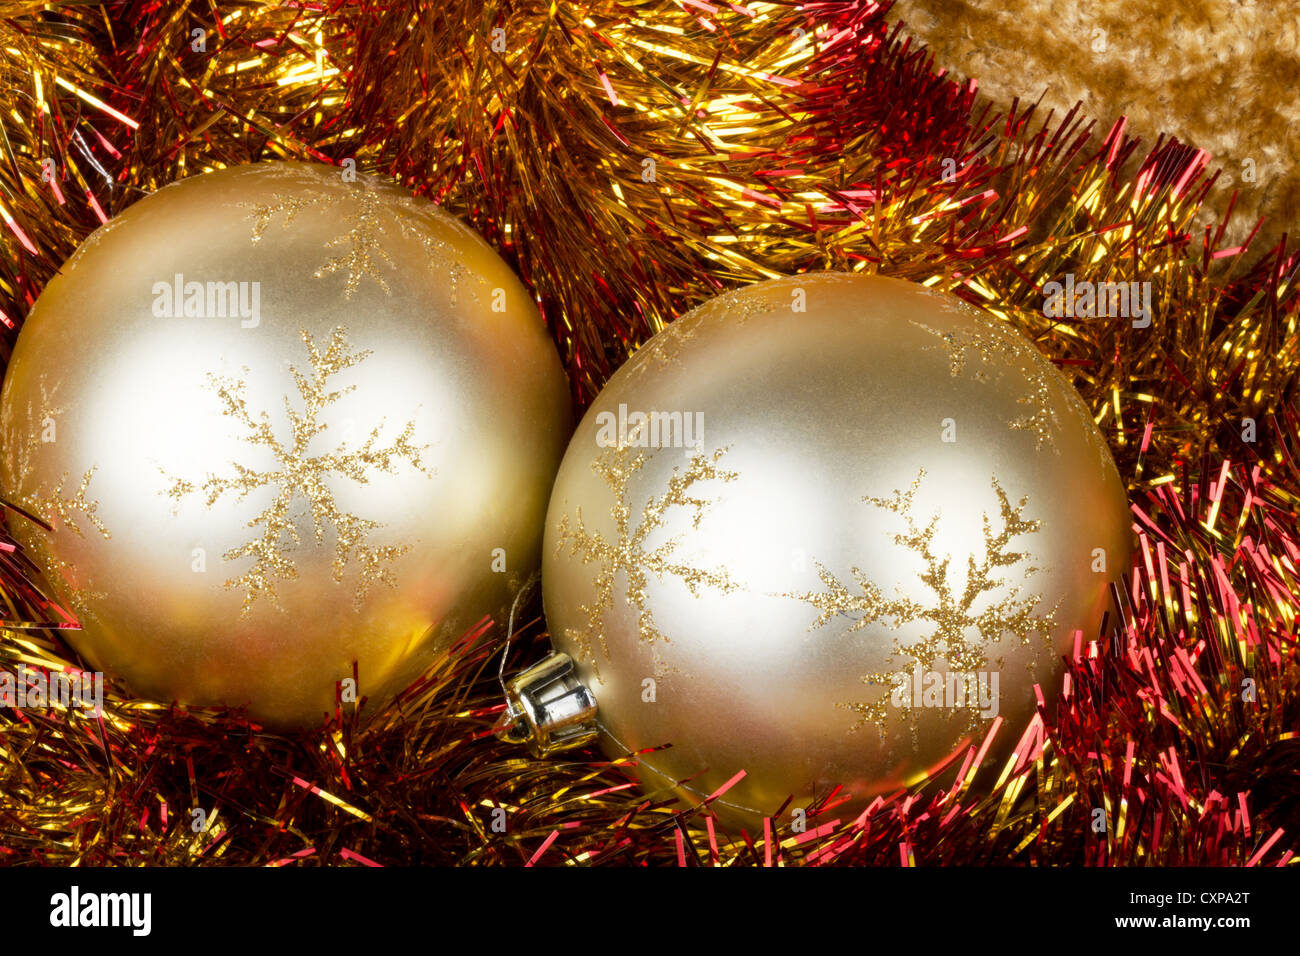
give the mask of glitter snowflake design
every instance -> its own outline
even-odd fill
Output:
[[[70,489],[71,475],[65,471],[50,489],[43,481],[30,493],[20,496],[16,503],[25,511],[37,517],[56,531],[64,531],[83,538],[91,529],[105,539],[111,539],[111,533],[98,516],[99,502],[90,497],[89,488],[97,468],[91,467],[84,472],[76,489]],[[42,433],[48,422],[51,426],[66,411],[55,399],[58,388],[48,389],[43,378],[39,383],[40,396],[39,408],[29,401],[26,408],[27,430],[20,432],[13,418],[6,427],[5,442],[13,455],[13,473],[21,478],[31,475],[36,455],[46,442]],[[76,618],[83,622],[93,616],[94,601],[105,597],[68,562],[54,552],[51,534],[38,531],[29,548],[31,556],[49,579],[57,578],[61,585],[59,589]]]
[[[35,494],[22,500],[23,506],[57,530],[63,530],[84,538],[87,530],[92,529],[105,539],[111,539],[111,533],[97,515],[99,502],[89,497],[89,486],[97,469],[92,467],[85,472],[76,491],[67,490],[70,476],[65,472],[50,490],[37,489]],[[73,565],[55,554],[49,535],[40,534],[32,543],[31,550],[38,565],[49,578],[57,575],[61,585],[59,589],[77,620],[83,623],[94,616],[94,604],[108,595],[95,589],[94,583],[80,574]]]
[[[24,500],[24,504],[49,523],[65,528],[79,536],[84,536],[83,530],[78,523],[78,515],[104,538],[110,538],[111,534],[98,517],[98,502],[88,497],[89,485],[97,469],[93,467],[85,472],[76,491],[70,493],[65,487],[69,481],[69,475],[65,472],[49,492],[38,489],[33,496]]]
[[[576,523],[571,523],[567,514],[560,519],[557,553],[567,548],[569,555],[579,557],[584,564],[595,562],[600,567],[595,581],[596,599],[579,607],[587,622],[583,629],[566,629],[566,636],[575,644],[580,659],[589,659],[596,670],[593,640],[599,644],[606,660],[611,659],[605,629],[605,614],[614,608],[619,574],[626,578],[625,599],[637,609],[639,638],[649,644],[668,640],[655,621],[646,594],[650,574],[660,581],[668,577],[678,578],[695,597],[706,586],[728,594],[739,586],[725,569],[701,570],[682,562],[678,556],[682,534],[674,535],[656,547],[646,545],[653,531],[664,526],[675,509],[687,509],[693,529],[698,527],[710,502],[691,493],[696,484],[710,480],[732,481],[738,476],[718,466],[727,449],[720,449],[709,455],[695,453],[683,469],[675,466],[663,494],[649,496],[642,506],[639,520],[633,527],[631,482],[649,459],[649,453],[631,447],[638,433],[635,429],[626,442],[605,450],[593,463],[593,469],[604,481],[615,498],[611,513],[615,521],[616,537],[612,541],[585,526],[580,507],[575,510]]]
[[[913,622],[924,622],[934,630],[905,648],[895,636],[890,664],[897,658],[908,658],[908,666],[892,673],[871,673],[862,678],[867,685],[888,688],[914,665],[931,672],[943,661],[951,671],[975,672],[988,667],[987,649],[1009,633],[1027,647],[1035,634],[1049,647],[1056,612],[1036,613],[1040,597],[1022,597],[1020,587],[1008,588],[1000,572],[1032,556],[1028,552],[1012,550],[1011,540],[1039,531],[1040,522],[1023,518],[1028,499],[1022,497],[1014,507],[995,478],[991,483],[999,501],[1000,531],[986,514],[983,519],[983,557],[969,556],[965,585],[958,593],[949,577],[950,556],[936,555],[933,545],[941,515],[935,514],[923,525],[913,513],[913,500],[926,473],[922,469],[907,491],[896,491],[888,498],[865,497],[863,501],[902,517],[907,530],[893,534],[893,542],[918,556],[924,568],[918,580],[933,597],[922,602],[902,594],[888,599],[858,567],[851,568],[852,583],[845,584],[818,562],[817,569],[825,590],[790,595],[814,607],[821,613],[808,630],[819,628],[844,615],[855,619],[849,632],[858,631],[877,621],[887,621],[896,629]],[[884,733],[888,722],[888,697],[877,702],[840,704],[860,715],[854,730],[873,723]],[[978,611],[975,607],[987,594],[1001,592],[1001,598]],[[1025,571],[1026,579],[1038,571],[1032,566]],[[910,717],[910,706],[903,707],[904,718]]]
[[[677,319],[653,336],[635,352],[628,365],[627,378],[637,378],[648,372],[661,370],[678,362],[685,347],[696,335],[703,316],[696,315]]]
[[[380,264],[394,269],[394,263],[384,247],[385,229],[378,216],[379,201],[376,194],[368,190],[360,190],[357,209],[345,217],[347,231],[326,242],[327,248],[346,250],[340,254],[331,256],[313,273],[316,278],[346,270],[343,297],[349,301],[365,277],[373,280],[385,294],[391,294]],[[302,210],[320,205],[337,203],[340,198],[322,190],[308,195],[276,195],[271,203],[253,204],[251,240],[256,243],[261,241],[273,219],[280,216],[283,227],[288,227]]]
[[[420,456],[427,447],[413,445],[414,420],[408,421],[397,437],[386,444],[380,442],[381,422],[354,448],[343,442],[333,452],[310,454],[309,445],[328,427],[319,421],[322,412],[356,387],[332,388],[329,379],[365,360],[372,353],[350,349],[345,329],[335,328],[327,348],[321,352],[306,329],[300,333],[311,364],[307,374],[291,367],[302,409],[296,411],[289,396],[283,398],[290,427],[287,439],[278,438],[266,411],[255,415],[247,406],[245,381],[210,374],[209,381],[227,415],[242,427],[246,444],[271,450],[278,467],[261,471],[232,462],[233,474],[208,476],[201,485],[168,475],[171,486],[166,492],[177,504],[198,491],[209,509],[226,494],[240,501],[259,488],[275,488],[275,497],[246,527],[261,530],[257,537],[224,553],[224,560],[253,559],[247,571],[225,582],[225,588],[244,590],[243,615],[262,597],[279,607],[276,583],[298,576],[293,557],[300,542],[292,507],[299,497],[306,500],[317,544],[324,544],[327,526],[334,530],[333,580],[338,584],[351,564],[358,568],[359,580],[354,603],[358,608],[371,588],[379,584],[394,586],[389,567],[409,546],[372,546],[366,539],[381,524],[343,511],[336,502],[328,480],[334,475],[365,485],[374,472],[395,474],[401,462],[431,477]]]
[[[322,207],[336,207],[355,197],[356,205],[342,216],[346,230],[325,243],[327,249],[340,251],[328,257],[313,274],[317,279],[333,273],[345,273],[343,298],[350,301],[365,279],[372,281],[386,294],[392,294],[385,274],[396,270],[396,266],[385,245],[394,235],[420,241],[431,266],[445,269],[452,305],[456,304],[463,279],[476,279],[481,286],[486,281],[459,261],[448,244],[429,235],[426,229],[416,227],[418,222],[430,214],[411,198],[382,193],[368,181],[360,180],[350,189],[341,189],[332,181],[327,188],[320,188],[324,177],[333,174],[292,167],[275,170],[279,175],[298,184],[293,193],[274,193],[270,202],[240,204],[250,209],[252,243],[261,242],[274,221],[278,220],[283,228],[289,227],[303,210]],[[393,204],[412,218],[391,214]],[[471,299],[479,301],[477,290],[470,288]]]
[[[1022,353],[1018,342],[998,326],[984,324],[979,328],[968,330],[941,331],[919,322],[912,322],[915,326],[941,339],[949,356],[950,376],[956,378],[963,374],[969,362],[974,359],[972,378],[982,384],[1001,379],[1007,364],[1016,362]],[[1010,420],[1007,425],[1013,430],[1030,432],[1034,437],[1036,450],[1046,446],[1059,453],[1055,440],[1056,420],[1051,408],[1051,396],[1047,374],[1053,370],[1034,363],[1025,374],[1027,390],[1016,402],[1029,408],[1029,412]],[[990,367],[997,369],[990,379]]]
[[[1063,425],[1052,403],[1052,382],[1061,385],[1072,415],[1093,446],[1101,469],[1105,472],[1108,460],[1108,450],[1097,432],[1095,422],[1077,391],[1064,379],[1058,369],[1035,349],[1025,352],[1025,343],[1016,332],[997,321],[992,321],[973,307],[959,301],[955,305],[948,296],[936,296],[943,304],[945,310],[974,320],[977,328],[946,331],[936,329],[917,321],[911,323],[941,340],[943,344],[926,349],[945,351],[949,359],[950,376],[955,378],[968,373],[979,384],[1000,381],[1011,364],[1015,364],[1022,355],[1028,354],[1029,368],[1023,372],[1026,390],[1016,401],[1029,411],[1008,421],[1009,429],[1028,432],[1034,436],[1036,450],[1047,447],[1057,454],[1061,452],[1055,440]]]
[[[769,315],[778,309],[778,304],[770,300],[754,298],[747,286],[718,295],[697,309],[669,323],[634,353],[624,373],[629,379],[676,365],[706,322],[715,321],[720,317],[722,321],[736,327],[742,326],[757,317]]]
[[[25,408],[25,415],[14,410],[6,423],[4,438],[5,446],[13,456],[13,473],[20,478],[30,475],[36,453],[47,443],[42,433],[47,424],[56,425],[58,420],[65,412],[63,405],[57,403],[58,384],[51,388],[47,385],[45,377],[41,376],[37,383],[40,394],[39,403],[33,403],[29,398]],[[26,430],[20,430],[17,421],[21,414],[27,424]],[[67,480],[66,474],[61,483]]]

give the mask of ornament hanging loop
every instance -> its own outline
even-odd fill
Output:
[[[572,658],[562,653],[552,653],[540,662],[527,669],[505,683],[507,707],[496,727],[497,736],[504,741],[524,744],[536,758],[593,742],[599,734],[595,719],[597,707],[594,695],[578,678]]]

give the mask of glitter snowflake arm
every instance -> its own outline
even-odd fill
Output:
[[[821,563],[816,562],[818,575],[826,590],[821,591],[796,593],[787,595],[810,605],[820,611],[818,618],[809,626],[808,630],[815,630],[827,624],[837,616],[859,614],[850,630],[857,631],[878,619],[889,607],[883,599],[880,590],[869,580],[861,569],[855,566],[849,570],[859,591],[856,593],[843,583]]]
[[[890,661],[906,657],[930,671],[941,661],[955,671],[975,671],[988,665],[988,648],[1010,634],[1025,645],[1033,634],[1049,637],[1054,625],[1054,612],[1037,614],[1038,598],[1022,598],[1020,588],[1008,588],[1000,572],[1029,557],[1028,552],[1012,550],[1011,540],[1037,531],[1040,523],[1024,518],[1027,497],[1013,507],[995,478],[992,485],[999,501],[1000,531],[986,514],[983,518],[984,556],[968,558],[966,583],[958,595],[949,578],[951,556],[936,554],[933,545],[938,529],[939,515],[922,524],[913,513],[913,500],[926,473],[922,470],[909,488],[884,498],[867,497],[863,500],[901,517],[906,529],[892,534],[893,543],[917,556],[923,568],[918,578],[928,596],[901,593],[886,601],[857,568],[853,568],[856,592],[818,564],[824,590],[795,596],[821,611],[810,630],[823,626],[839,615],[855,616],[854,631],[875,620],[887,619],[895,630],[913,622],[930,625],[928,632],[906,646],[895,636]],[[860,716],[856,728],[874,722],[883,732],[890,717],[885,701],[844,704]],[[880,672],[863,676],[866,685],[887,688],[898,678],[898,673]],[[981,597],[1002,591],[1001,599],[980,611],[974,610]]]
[[[943,346],[926,346],[925,350],[948,350],[951,378],[960,377],[972,363],[971,376],[974,381],[986,384],[1002,378],[1015,363],[1021,346],[1016,333],[999,322],[980,317],[978,327],[970,330],[941,331],[916,321],[911,324],[942,340]],[[1011,430],[1028,432],[1034,436],[1036,450],[1046,446],[1059,455],[1055,436],[1061,425],[1053,408],[1049,380],[1058,374],[1050,362],[1034,352],[1023,372],[1025,391],[1016,402],[1029,409],[1027,413],[1008,420],[1007,425]],[[1072,408],[1077,419],[1079,408]],[[1085,407],[1082,415],[1089,417]]]
[[[290,368],[301,408],[284,398],[289,434],[287,442],[278,438],[266,412],[255,415],[248,408],[244,382],[214,376],[209,378],[226,414],[241,426],[245,443],[268,449],[278,462],[275,470],[257,470],[233,461],[227,475],[208,475],[201,488],[209,508],[226,493],[240,500],[262,487],[275,489],[273,501],[247,524],[261,534],[225,553],[225,560],[252,559],[249,569],[226,582],[226,587],[245,591],[244,614],[263,596],[278,606],[275,582],[297,576],[291,551],[301,543],[291,510],[296,495],[305,498],[317,544],[323,543],[330,528],[335,537],[331,572],[337,583],[353,565],[360,574],[354,603],[359,606],[372,586],[394,583],[388,567],[410,547],[371,545],[367,539],[380,523],[341,510],[331,489],[330,476],[340,476],[365,485],[374,471],[393,474],[403,461],[428,476],[421,455],[424,447],[413,444],[414,420],[408,422],[393,441],[380,443],[382,425],[374,427],[360,446],[351,449],[345,442],[329,453],[312,455],[310,445],[326,428],[319,415],[355,387],[330,388],[331,379],[365,360],[371,352],[351,349],[344,328],[336,328],[323,352],[305,329],[300,334],[309,359],[309,369]],[[183,478],[172,478],[168,494],[178,502],[199,488]]]
[[[245,572],[226,581],[225,588],[242,590],[245,596],[240,614],[248,614],[259,597],[266,597],[274,607],[279,608],[277,581],[297,578],[296,566],[291,558],[288,543],[299,544],[299,537],[289,512],[293,491],[282,489],[267,508],[247,524],[251,528],[262,528],[261,536],[225,552],[222,559],[252,558],[252,564]]]
[[[316,278],[337,272],[347,272],[342,297],[350,301],[364,278],[372,279],[386,295],[391,291],[379,266],[381,262],[393,269],[393,260],[383,246],[386,231],[380,217],[379,195],[368,186],[360,186],[358,194],[359,209],[345,217],[347,230],[327,242],[327,248],[346,247],[347,251],[330,257],[313,273]],[[316,189],[304,195],[274,194],[272,202],[243,204],[249,208],[253,225],[250,236],[252,242],[259,242],[275,217],[282,217],[282,225],[287,227],[303,209],[336,206],[349,194]],[[307,174],[309,182],[315,174]]]
[[[271,222],[278,215],[283,215],[282,226],[288,226],[301,210],[326,202],[324,194],[304,197],[277,195],[273,203],[245,204],[251,207],[250,218],[254,220],[250,240],[255,243],[260,242]]]
[[[709,456],[698,454],[693,455],[685,471],[675,467],[668,483],[667,490],[663,495],[649,498],[644,509],[642,519],[633,537],[634,544],[640,547],[654,530],[662,526],[670,509],[674,507],[690,508],[692,512],[692,526],[697,528],[710,501],[688,493],[700,481],[714,480],[731,481],[738,477],[735,473],[721,469],[716,465],[728,449],[722,447]]]
[[[559,545],[561,549],[567,545],[569,556],[579,557],[584,564],[598,560],[602,557],[604,540],[600,535],[587,529],[583,521],[581,507],[576,507],[575,512],[575,523],[571,523],[567,514],[561,516],[558,532]]]
[[[710,570],[697,568],[673,559],[681,544],[681,535],[675,535],[656,548],[646,549],[646,540],[653,531],[663,526],[672,508],[690,509],[692,527],[697,529],[711,501],[690,493],[699,482],[712,480],[731,481],[736,479],[736,473],[719,468],[718,463],[728,449],[722,447],[709,456],[698,453],[692,456],[685,470],[674,468],[663,495],[649,497],[644,508],[641,520],[631,537],[632,547],[640,557],[636,574],[642,579],[640,587],[634,588],[639,594],[644,588],[644,572],[648,571],[660,580],[670,576],[680,579],[694,596],[698,596],[702,588],[709,587],[729,593],[739,586],[725,569]],[[642,636],[648,640],[659,633],[642,602]]]
[[[254,490],[276,482],[280,473],[252,469],[233,461],[229,466],[235,474],[224,476],[209,473],[200,485],[183,478],[172,476],[164,469],[159,469],[171,484],[165,493],[177,503],[197,490],[201,490],[207,508],[213,505],[224,495],[234,492],[235,500],[243,500]],[[264,412],[256,419],[248,409],[245,382],[224,376],[208,375],[208,383],[220,400],[224,413],[243,426],[245,432],[244,441],[249,444],[268,448],[278,460],[284,460],[289,453],[277,440],[268,416]]]
[[[729,593],[741,587],[726,569],[702,569],[680,562],[671,560],[670,556],[680,544],[679,535],[653,551],[645,552],[640,566],[651,573],[660,581],[668,577],[676,577],[684,584],[692,595],[698,597],[705,587]]]
[[[624,444],[603,451],[592,464],[614,497],[610,511],[616,529],[612,540],[584,525],[580,509],[575,510],[576,523],[562,515],[558,529],[557,552],[567,548],[569,555],[597,565],[596,599],[580,607],[585,627],[565,629],[581,657],[595,661],[592,645],[598,642],[608,660],[609,654],[604,617],[614,606],[617,577],[621,571],[626,580],[626,599],[637,611],[639,637],[646,645],[667,640],[655,620],[648,599],[649,576],[661,580],[677,578],[697,597],[706,586],[728,593],[739,586],[725,569],[698,569],[677,558],[682,536],[673,536],[653,549],[646,546],[651,532],[665,525],[671,508],[690,508],[693,526],[697,526],[710,502],[690,492],[698,482],[714,479],[730,481],[737,476],[716,466],[727,449],[720,449],[711,455],[695,454],[684,470],[675,467],[663,494],[647,498],[638,521],[633,528],[629,484],[648,459],[646,453]]]
[[[402,462],[427,475],[432,475],[423,462],[422,453],[426,447],[414,444],[412,440],[415,428],[414,421],[409,421],[400,433],[389,444],[376,447],[383,426],[376,426],[367,436],[364,442],[351,451],[346,444],[341,445],[337,453],[319,456],[324,470],[337,472],[361,484],[369,483],[371,469],[394,475]]]
[[[351,300],[363,277],[370,277],[386,295],[390,293],[389,286],[378,266],[379,259],[392,268],[396,265],[382,244],[385,230],[379,220],[379,203],[376,193],[365,190],[360,194],[360,210],[348,218],[351,226],[347,233],[334,238],[326,244],[331,248],[346,246],[347,252],[330,258],[313,274],[317,277],[343,270],[347,272],[343,296],[345,300]]]
[[[1037,521],[1024,519],[1023,512],[1028,499],[1022,497],[1017,506],[1012,507],[1005,492],[995,479],[993,486],[999,500],[1002,530],[995,533],[988,515],[983,516],[983,536],[985,552],[982,560],[977,565],[974,554],[968,558],[967,584],[962,600],[962,609],[969,612],[980,595],[996,588],[1003,583],[996,570],[1013,566],[1029,556],[1027,552],[1010,550],[1010,539],[1037,531],[1041,524]],[[1026,574],[1032,574],[1036,569],[1028,568]]]
[[[104,538],[111,538],[109,531],[97,516],[98,502],[88,498],[88,488],[97,469],[93,467],[84,472],[79,488],[69,496],[64,489],[69,475],[63,474],[53,489],[49,493],[39,495],[29,502],[29,507],[47,521],[57,518],[67,529],[82,537],[84,532],[77,522],[78,513]]]

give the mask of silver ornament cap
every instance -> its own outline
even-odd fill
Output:
[[[536,758],[591,743],[599,735],[596,719],[597,704],[591,690],[578,679],[573,659],[566,654],[555,652],[505,683],[507,707],[497,725],[497,735],[504,740],[525,745]]]

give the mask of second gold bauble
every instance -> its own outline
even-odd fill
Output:
[[[801,807],[841,786],[838,817],[861,810],[871,798],[917,779],[966,745],[977,744],[998,716],[1002,738],[1021,733],[1036,709],[1035,685],[1054,698],[1076,629],[1093,638],[1107,600],[1109,581],[1127,560],[1129,519],[1124,489],[1102,438],[1072,386],[1018,333],[952,296],[896,280],[823,273],[760,283],[714,299],[657,335],[612,378],[581,422],[561,466],[548,515],[543,579],[546,611],[555,647],[571,656],[595,698],[604,747],[614,756],[644,751],[637,770],[651,791],[673,791],[694,804],[731,782],[713,807],[724,816],[750,823],[792,799]]]
[[[449,215],[378,180],[300,163],[268,163],[191,177],[135,204],[90,237],[43,292],[22,330],[4,383],[0,482],[9,500],[54,527],[50,534],[11,514],[8,524],[44,572],[60,608],[83,625],[70,639],[92,664],[122,678],[136,695],[195,704],[247,705],[254,717],[278,727],[314,723],[335,706],[335,684],[358,673],[358,692],[378,708],[485,615],[499,615],[539,560],[541,519],[569,424],[569,395],[557,355],[529,294],[486,243]]]

